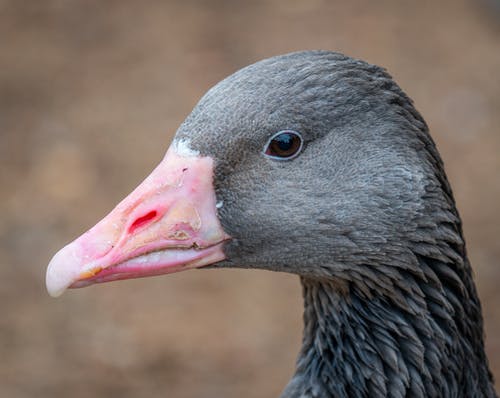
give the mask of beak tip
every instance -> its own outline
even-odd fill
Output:
[[[49,263],[46,274],[46,287],[49,295],[55,298],[61,296],[68,287],[78,279],[78,274],[74,272],[77,270],[76,264],[70,264],[75,262],[76,258],[73,254],[73,248],[71,244],[69,244],[56,253]]]

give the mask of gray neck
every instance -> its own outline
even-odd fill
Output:
[[[332,397],[496,397],[483,348],[480,308],[473,308],[477,312],[469,324],[461,324],[469,309],[458,303],[451,303],[435,292],[432,281],[415,285],[424,289],[425,302],[399,302],[390,294],[386,296],[362,289],[351,283],[339,283],[324,279],[301,278],[305,304],[303,345],[298,359],[296,373],[283,393],[282,398],[309,397],[327,398]],[[471,332],[470,328],[476,328],[479,333]],[[478,302],[473,290],[473,298]]]

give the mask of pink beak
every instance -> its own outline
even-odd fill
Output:
[[[223,231],[217,216],[215,193],[213,187],[213,159],[192,154],[180,155],[172,146],[160,164],[140,185],[100,222],[84,234],[63,248],[52,259],[47,269],[46,283],[49,294],[55,297],[59,296],[69,287],[83,287],[94,283],[171,273],[215,263],[225,258],[222,248],[223,242],[231,238]]]

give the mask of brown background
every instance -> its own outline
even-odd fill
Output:
[[[44,269],[54,251],[92,225],[138,184],[162,157],[175,130],[199,98],[212,85],[232,71],[264,57],[300,49],[333,49],[386,66],[424,114],[444,159],[465,224],[465,232],[486,319],[487,348],[494,373],[500,379],[500,205],[500,4],[491,1],[313,1],[279,0],[255,2],[221,1],[0,1],[0,397],[13,397],[266,397],[277,396],[292,373],[301,334],[301,302],[299,282],[294,276],[254,271],[193,271],[176,275],[104,285],[70,292],[57,300],[49,298],[44,289]]]

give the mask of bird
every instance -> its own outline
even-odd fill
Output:
[[[311,50],[270,57],[241,69],[210,88],[179,127],[162,161],[152,173],[97,225],[57,252],[50,262],[46,274],[47,290],[56,297],[70,287],[81,287],[103,282],[170,273],[195,268],[244,268],[294,273],[301,280],[304,304],[303,338],[294,374],[282,393],[281,398],[337,397],[497,397],[485,350],[482,312],[466,250],[461,221],[443,163],[427,125],[413,103],[384,68],[333,51]]]

